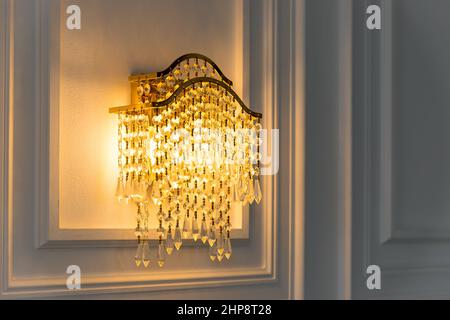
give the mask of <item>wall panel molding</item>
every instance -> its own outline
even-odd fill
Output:
[[[37,200],[40,210],[36,211],[39,224],[36,224],[36,248],[42,248],[110,247],[135,247],[134,229],[68,229],[60,227],[60,159],[59,142],[60,128],[59,124],[60,114],[60,44],[61,32],[60,28],[66,25],[60,22],[61,8],[61,1],[39,0],[37,4],[36,15],[36,39],[37,93],[36,102],[39,107],[40,115],[36,135],[36,143],[39,153],[37,168],[38,175],[37,180],[39,193]],[[242,19],[242,33],[236,36],[243,41],[242,59],[244,66],[244,71],[248,69],[249,48],[248,41],[249,1],[245,0],[236,10],[238,17]],[[249,239],[249,209],[247,205],[242,211],[241,228],[233,228],[232,239],[244,240]],[[158,236],[156,230],[150,230],[150,239],[157,240]],[[248,92],[249,82],[248,76],[244,82],[244,92]],[[193,241],[186,242],[192,245]],[[248,71],[244,76],[248,75]]]
[[[395,224],[395,216],[401,213],[392,206],[396,195],[393,189],[394,162],[393,155],[393,129],[395,125],[393,95],[394,64],[393,27],[393,2],[389,0],[380,0],[376,2],[381,6],[383,19],[381,31],[369,31],[364,27],[365,21],[360,14],[373,2],[363,1],[354,3],[354,57],[354,91],[355,107],[353,113],[353,135],[354,143],[353,158],[354,164],[353,229],[352,286],[354,298],[398,298],[443,297],[446,288],[450,288],[450,284],[445,280],[450,269],[450,261],[441,254],[448,249],[450,237],[448,231],[422,228],[405,228]],[[366,287],[366,268],[372,264],[380,265],[382,272],[382,291],[370,292]]]
[[[266,176],[263,180],[263,189],[266,195],[260,208],[251,213],[263,216],[261,226],[264,233],[262,244],[262,264],[255,266],[240,265],[234,268],[228,268],[173,271],[161,273],[140,273],[114,272],[106,274],[86,274],[83,278],[82,291],[72,292],[65,289],[65,275],[43,274],[38,276],[24,274],[27,268],[13,263],[13,258],[28,253],[18,251],[24,249],[23,244],[13,245],[20,235],[14,232],[17,221],[33,221],[35,230],[33,258],[72,252],[79,253],[110,247],[118,248],[129,245],[124,241],[109,241],[104,233],[97,239],[85,240],[86,234],[70,235],[68,240],[53,240],[51,234],[52,225],[47,212],[55,205],[46,191],[57,177],[47,175],[50,165],[48,161],[51,148],[36,148],[35,155],[37,162],[33,171],[36,175],[34,190],[38,190],[34,198],[36,212],[18,212],[12,200],[19,194],[14,194],[17,187],[13,188],[16,178],[12,158],[19,138],[13,134],[13,117],[15,105],[13,84],[21,79],[13,79],[15,62],[14,44],[17,36],[14,32],[14,16],[20,13],[14,9],[16,1],[23,10],[27,0],[0,0],[1,8],[0,34],[2,46],[0,65],[2,72],[0,97],[1,111],[2,188],[2,236],[1,240],[2,256],[0,262],[2,281],[1,298],[43,297],[62,297],[140,292],[145,293],[192,289],[241,286],[250,286],[249,292],[271,292],[270,297],[302,298],[303,230],[303,198],[292,197],[293,192],[303,192],[303,167],[296,162],[303,154],[302,95],[295,96],[289,107],[294,117],[290,118],[287,133],[295,147],[289,156],[290,166],[281,169],[280,176]],[[278,85],[278,52],[285,48],[277,48],[279,16],[278,7],[281,2],[274,0],[245,1],[245,7],[251,14],[264,13],[261,19],[259,34],[264,35],[262,52],[247,53],[259,63],[261,91],[254,87],[249,88],[249,96],[255,97],[264,92],[259,109],[265,114],[265,124],[268,129],[281,127],[278,115],[280,104],[279,95],[286,93]],[[59,70],[54,68],[53,56],[46,54],[53,51],[55,35],[51,33],[41,42],[37,36],[35,74],[37,114],[34,141],[48,141],[54,143],[50,138],[46,101],[58,98],[58,93],[50,89],[58,86],[52,82],[51,74]],[[58,32],[51,19],[41,19],[58,13],[53,5],[54,0],[33,1],[36,10],[35,19],[39,22],[36,36],[49,29],[53,32]],[[291,1],[287,4],[295,9],[290,32],[301,35],[303,31],[293,30],[302,25],[303,1]],[[303,59],[300,55],[297,60],[292,59],[290,63],[296,66],[295,72],[292,76],[292,88],[303,88]],[[296,55],[296,50],[303,50],[302,39],[289,38],[291,42],[296,44],[295,48],[290,49],[292,57]],[[290,193],[280,189],[279,183],[285,184]],[[280,203],[290,204],[286,210],[281,210]],[[279,232],[280,228],[287,228],[289,233]]]

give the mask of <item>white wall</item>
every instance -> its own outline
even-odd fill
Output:
[[[282,139],[301,139],[302,85],[302,29],[303,1],[201,1],[201,9],[198,1],[79,1],[84,19],[81,32],[68,34],[64,29],[64,21],[59,21],[61,2],[56,0],[1,0],[0,4],[2,17],[1,34],[5,44],[2,48],[2,80],[3,140],[2,230],[1,291],[4,298],[57,296],[98,297],[123,297],[128,292],[139,298],[278,298],[301,297],[302,279],[302,241],[298,238],[302,233],[302,198],[289,198],[293,190],[302,191],[302,170],[291,165],[303,159],[301,144],[283,145],[284,165],[278,176],[265,178],[263,184],[265,198],[262,205],[251,209],[249,239],[235,242],[233,261],[223,265],[211,265],[204,250],[193,247],[186,248],[175,257],[169,258],[166,269],[136,269],[133,261],[134,243],[119,240],[122,234],[110,229],[129,222],[128,218],[120,219],[115,215],[113,224],[104,223],[110,208],[104,205],[111,191],[106,169],[112,165],[109,156],[111,144],[95,147],[90,138],[109,139],[112,122],[107,113],[108,106],[127,103],[128,87],[126,78],[130,72],[160,70],[180,54],[192,51],[204,53],[214,59],[237,84],[237,88],[255,109],[264,113],[264,125],[268,128],[282,128]],[[83,273],[83,291],[72,293],[65,289],[66,267],[71,264],[79,264]],[[299,51],[298,60],[292,60],[285,71],[290,74],[288,87],[279,87],[278,79],[286,77],[277,67],[282,52],[296,57]],[[87,211],[94,212],[93,225],[104,229],[65,229],[61,227],[77,227],[78,219],[86,221]],[[279,97],[293,94],[292,86],[299,97],[283,107],[291,113],[280,113]],[[288,19],[279,17],[280,12],[291,12]],[[151,40],[140,49],[140,41],[147,38]],[[149,20],[133,21],[135,15]],[[100,131],[94,130],[97,122],[102,125]],[[70,201],[70,195],[75,192],[76,201]],[[289,116],[293,111],[299,114],[294,119]],[[135,31],[144,28],[150,29],[144,33]],[[91,155],[97,152],[97,162]],[[168,21],[165,13],[172,12]],[[180,33],[175,27],[181,23]],[[98,196],[100,205],[94,206]],[[154,25],[167,27],[159,29]]]

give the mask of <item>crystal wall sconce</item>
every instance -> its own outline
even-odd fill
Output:
[[[191,240],[208,245],[210,260],[220,262],[224,259],[230,259],[232,254],[231,239],[232,227],[230,221],[232,202],[243,205],[255,203],[259,204],[262,198],[260,179],[261,114],[251,111],[233,90],[231,82],[211,59],[199,54],[189,54],[179,58],[166,70],[156,73],[136,75],[130,77],[132,104],[128,106],[111,108],[110,113],[118,114],[118,164],[119,172],[116,195],[119,201],[137,205],[137,224],[135,234],[139,243],[135,257],[136,265],[148,267],[152,261],[149,234],[149,220],[152,215],[156,215],[159,225],[157,230],[159,239],[156,261],[161,268],[165,263],[166,257],[182,247],[183,241]]]

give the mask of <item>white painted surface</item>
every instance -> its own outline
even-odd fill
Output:
[[[119,205],[114,198],[117,175],[117,116],[108,114],[109,107],[126,105],[130,103],[130,90],[127,77],[134,73],[163,71],[180,55],[193,52],[204,54],[212,59],[233,82],[238,94],[242,95],[244,67],[244,6],[241,0],[224,1],[220,0],[194,0],[182,1],[134,0],[130,1],[112,0],[86,0],[77,2],[82,12],[82,29],[73,31],[65,28],[66,8],[72,1],[61,1],[60,45],[56,50],[60,49],[60,98],[59,109],[60,122],[59,131],[59,226],[63,229],[135,229],[136,206]],[[242,225],[242,209],[237,209],[232,215],[232,225],[239,230]],[[157,222],[154,218],[153,227],[157,228]],[[52,27],[58,28],[56,20]]]
[[[134,249],[108,239],[108,233],[97,234],[98,241],[92,241],[91,235],[83,233],[62,242],[66,245],[59,249],[39,247],[44,244],[52,244],[58,228],[49,219],[58,203],[48,194],[59,175],[52,174],[54,151],[49,147],[55,142],[49,134],[53,125],[50,118],[55,115],[48,107],[62,96],[60,91],[54,92],[53,74],[61,72],[61,64],[51,58],[52,33],[59,30],[53,26],[46,32],[50,14],[58,0],[0,0],[2,21],[1,28],[2,39],[11,39],[11,44],[2,48],[1,69],[9,71],[2,81],[7,92],[11,92],[11,99],[2,99],[0,107],[3,112],[2,133],[3,184],[1,188],[4,204],[2,208],[1,269],[1,298],[62,296],[93,297],[124,297],[147,298],[217,298],[252,299],[301,297],[302,289],[291,289],[296,286],[302,288],[302,277],[298,276],[303,260],[301,245],[295,243],[303,232],[301,222],[291,226],[294,217],[302,217],[301,199],[288,196],[293,185],[302,188],[302,176],[292,175],[292,165],[302,153],[298,148],[295,154],[289,152],[290,145],[283,146],[283,158],[291,164],[282,168],[278,176],[265,178],[263,184],[264,200],[261,206],[251,210],[249,240],[235,242],[233,260],[220,266],[210,263],[204,250],[190,247],[170,258],[165,269],[136,269],[133,261]],[[278,33],[278,10],[293,3],[268,0],[243,2],[245,12],[252,12],[244,23],[249,27],[241,36],[249,48],[233,59],[232,67],[243,68],[242,60],[251,56],[250,65],[242,76],[251,79],[251,86],[246,89],[255,109],[264,113],[266,127],[271,128],[282,127],[285,139],[293,136],[294,128],[303,129],[296,121],[301,118],[279,117],[278,94],[290,94],[278,85],[278,77],[283,77],[276,68],[279,54],[290,47],[276,47],[277,43],[289,44],[292,37]],[[78,264],[82,271],[82,292],[69,293],[65,288],[67,265]],[[215,56],[214,49],[207,45],[205,52],[223,66],[226,73],[233,76],[226,62],[222,63]],[[157,55],[169,60],[154,61],[156,70],[179,54]],[[113,80],[125,84],[129,69],[120,70]],[[290,27],[288,32],[303,39],[303,31]],[[291,19],[300,19],[291,26],[298,25],[303,20],[298,9]],[[289,108],[303,108],[300,100],[299,104],[290,104]],[[300,68],[295,77],[298,83],[302,73]],[[108,107],[95,105],[100,113]],[[117,99],[125,99],[125,93],[120,92]],[[200,21],[191,21],[194,30]],[[210,18],[211,23],[221,19]],[[302,58],[297,63],[304,64]]]

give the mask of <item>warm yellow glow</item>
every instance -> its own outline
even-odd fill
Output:
[[[209,247],[209,256],[212,261],[222,261],[224,256],[229,260],[232,254],[230,233],[232,229],[231,218],[233,204],[241,206],[260,202],[262,198],[259,176],[260,146],[262,142],[260,136],[261,127],[259,115],[249,110],[230,88],[218,69],[206,60],[187,58],[168,73],[158,78],[143,75],[141,79],[131,78],[135,106],[115,109],[118,114],[118,158],[119,176],[117,180],[116,195],[121,203],[134,203],[138,206],[136,234],[139,243],[135,258],[137,266],[148,266],[150,262],[147,258],[151,214],[150,205],[155,208],[159,227],[157,231],[160,239],[157,258],[159,266],[164,266],[166,255],[172,255],[175,249],[180,250],[185,239],[200,240]]]

